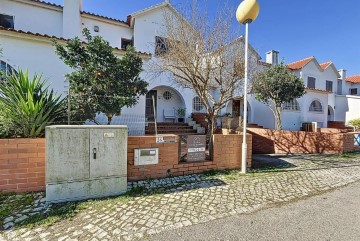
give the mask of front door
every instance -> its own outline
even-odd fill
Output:
[[[155,100],[155,107],[157,107],[157,92],[156,90],[152,90],[148,92],[146,96],[146,111],[145,116],[147,119],[147,121],[155,121],[154,115],[153,100],[153,96]]]
[[[240,100],[233,100],[232,103],[232,116],[235,117],[239,117],[240,115]]]

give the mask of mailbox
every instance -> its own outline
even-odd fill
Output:
[[[135,166],[144,165],[149,165],[158,164],[159,155],[159,151],[158,148],[150,148],[148,149],[135,149],[134,152],[135,162]]]

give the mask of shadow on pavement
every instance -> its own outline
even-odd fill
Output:
[[[253,155],[253,171],[270,172],[286,172],[295,171],[318,170],[326,169],[343,168],[347,168],[356,166],[360,166],[360,160],[355,157],[344,157],[336,155],[324,154],[319,155],[317,154],[309,154],[287,155]]]

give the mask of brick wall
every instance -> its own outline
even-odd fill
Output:
[[[264,129],[249,128],[249,133],[253,135],[252,148],[253,146],[253,154],[262,154],[285,153],[289,154],[308,153],[319,153],[330,154],[341,153],[358,149],[354,145],[354,134],[348,133],[332,133],[314,132],[292,131],[283,131]]]
[[[214,160],[210,161],[179,163],[179,150],[178,135],[176,138],[177,143],[172,143],[156,144],[155,136],[135,137],[129,137],[128,142],[128,181],[142,180],[150,178],[156,178],[185,175],[204,172],[210,170],[235,169],[241,167],[241,151],[242,135],[214,135]],[[134,166],[134,149],[139,148],[151,148],[149,147],[159,148],[159,163],[154,165]],[[252,142],[251,135],[248,135],[247,144],[248,142],[248,158],[247,162],[248,166],[251,166],[252,151],[251,140]],[[173,139],[175,138],[170,136],[165,139]]]
[[[345,127],[345,122],[339,121],[328,121],[328,128],[344,129]]]
[[[354,146],[354,142],[355,135],[359,135],[359,133],[347,133],[343,135],[343,146],[344,152],[356,151],[360,151],[360,146]]]
[[[21,192],[45,190],[45,139],[0,139],[0,191]]]
[[[128,181],[143,180],[149,178],[158,178],[172,176],[176,176],[192,174],[217,169],[219,170],[241,168],[241,151],[242,135],[220,135],[214,135],[214,160],[188,163],[179,163],[179,137],[175,135],[166,136],[164,140],[174,140],[177,142],[157,144],[154,136],[128,137]],[[0,191],[12,191],[17,192],[38,191],[45,190],[45,139],[0,139]],[[139,148],[153,148],[151,147],[159,148],[159,163],[155,165],[137,166],[134,165],[134,149]],[[252,155],[251,134],[247,138],[248,148],[247,165],[251,167],[251,161]]]

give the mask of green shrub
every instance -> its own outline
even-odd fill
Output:
[[[347,123],[350,125],[356,128],[357,129],[359,129],[360,127],[360,118],[358,118],[356,119],[351,120]]]
[[[65,114],[65,100],[60,97],[55,95],[54,91],[49,89],[46,85],[46,80],[43,80],[41,75],[39,76],[35,74],[32,79],[29,78],[29,74],[19,69],[17,74],[10,75],[5,81],[0,82],[0,102],[3,106],[3,117],[6,123],[10,123],[10,130],[7,132],[17,137],[40,137],[44,135],[45,127],[55,122],[64,120]]]
[[[4,108],[5,110],[5,108],[2,102],[0,102],[0,111],[1,109],[0,116],[0,138],[5,138],[10,137],[14,134],[10,131],[13,129],[11,121],[9,120],[5,114]]]

